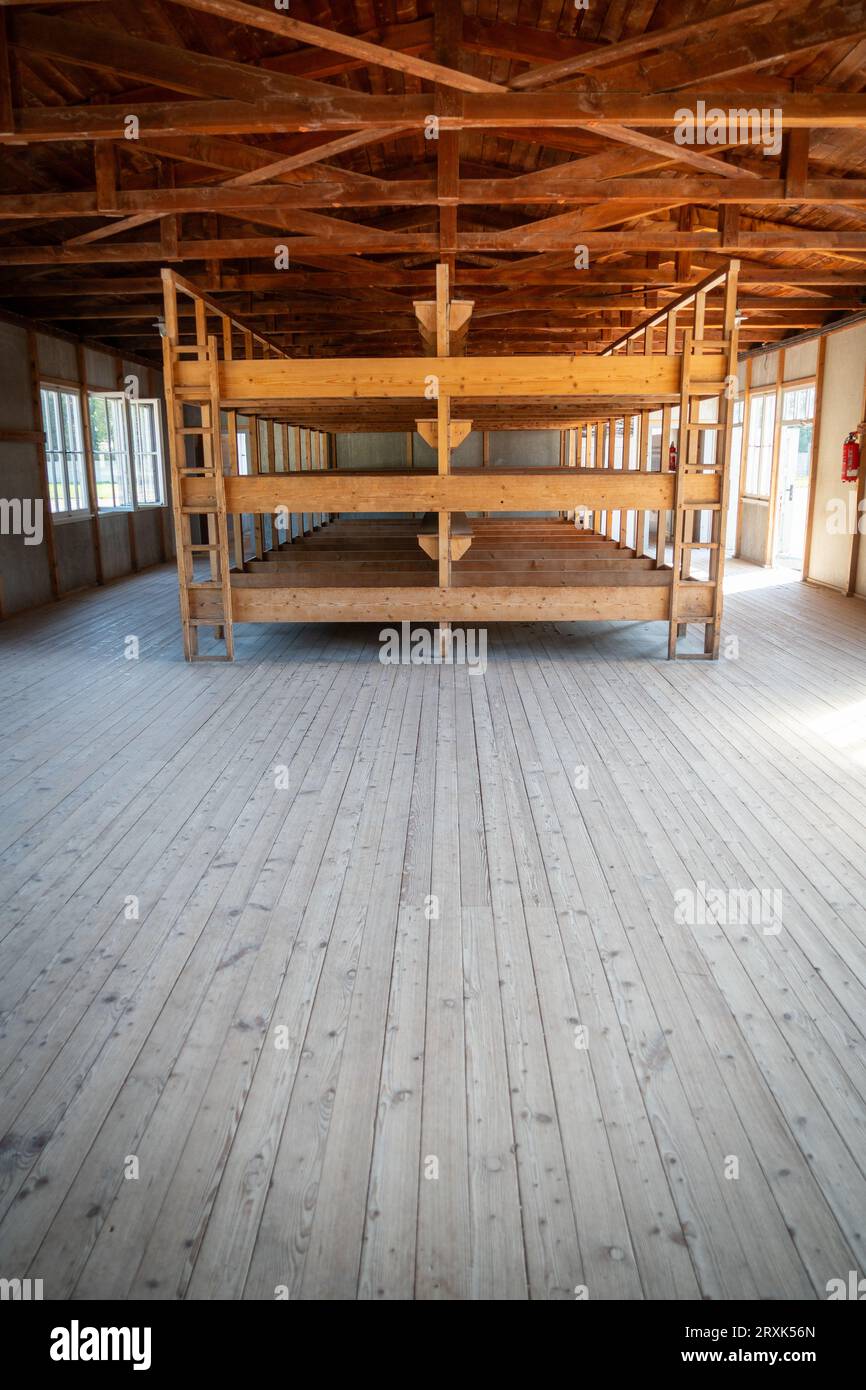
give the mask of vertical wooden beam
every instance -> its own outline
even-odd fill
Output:
[[[33,425],[39,438],[36,444],[39,481],[43,514],[43,524],[52,596],[56,599],[60,596],[54,518],[51,508],[45,441],[45,431],[41,399],[37,333],[33,330],[27,330],[27,340]]]
[[[677,282],[685,282],[689,280],[691,273],[691,251],[677,251],[675,257],[675,273]],[[690,205],[684,205],[678,210],[677,221],[678,230],[682,232],[690,232],[692,228],[692,209]]]
[[[88,492],[89,496],[91,541],[93,550],[96,581],[98,585],[104,584],[98,504],[88,397],[88,387],[85,346],[79,342],[76,346],[77,370],[81,394],[82,429]]]
[[[129,479],[130,483],[131,507],[126,513],[127,531],[131,571],[136,574],[139,570],[137,551],[137,543],[135,525],[135,518],[137,506],[137,492],[134,457],[131,437],[129,443]],[[125,395],[125,384],[123,362],[122,356],[116,356],[114,360],[116,389]]]
[[[669,471],[669,456],[672,437],[672,409],[670,405],[664,405],[662,411],[662,425],[660,443],[660,471]],[[658,512],[655,568],[660,568],[665,565],[668,521],[668,511]],[[675,355],[676,349],[677,314],[675,310],[668,314],[665,323],[665,354]]]
[[[743,509],[744,505],[744,487],[747,469],[750,432],[750,416],[751,384],[753,360],[750,356],[746,361],[746,376],[744,396],[743,429],[741,448],[740,486],[738,503],[737,536],[735,554],[738,558],[741,553]]]
[[[162,255],[166,260],[177,259],[179,248],[179,233],[180,218],[175,214],[160,217],[159,225]],[[157,183],[159,188],[175,188],[175,172],[173,162],[159,163]],[[200,301],[196,299],[197,306]]]
[[[861,419],[858,426],[861,455],[861,462],[856,489],[856,506],[855,515],[857,522],[852,532],[846,589],[846,596],[853,596],[856,591],[856,581],[859,565],[860,543],[860,520],[862,513],[861,505],[866,497],[866,383],[864,383],[864,391],[861,406]]]
[[[298,471],[309,471],[311,466],[309,449],[310,433],[309,429],[300,429],[296,428],[294,435],[295,444],[299,444],[298,463]],[[312,533],[313,527],[313,519],[312,514],[302,513],[302,534],[305,536]],[[309,526],[306,522],[309,516]]]
[[[689,467],[697,463],[701,446],[701,438],[700,431],[693,427],[692,421],[688,419],[685,431],[681,420],[680,435],[682,457],[678,459],[678,467]],[[706,328],[706,291],[695,294],[694,303],[693,343],[703,344]],[[684,516],[684,542],[693,542],[700,529],[701,515],[690,510]],[[691,549],[685,549],[682,556],[681,573],[683,579],[691,576],[693,552]],[[699,415],[699,404],[695,402],[695,410]]]
[[[218,575],[221,591],[224,625],[217,625],[214,629],[215,636],[225,641],[225,660],[232,661],[234,656],[231,583],[229,551],[228,525],[222,457],[220,426],[220,392],[217,338],[210,335],[207,339],[207,354],[211,429],[209,439],[210,453],[216,503],[215,529],[217,537]],[[216,557],[212,551],[212,560]]]
[[[784,138],[782,168],[786,197],[797,198],[804,196],[808,177],[809,152],[811,131],[806,127],[791,129]]]
[[[265,438],[266,472],[276,473],[276,425],[273,418],[267,417],[265,421]],[[271,545],[274,550],[279,550],[279,535],[277,529],[277,516],[275,512],[270,518],[271,528]],[[289,532],[291,532],[291,517],[289,523]]]
[[[238,414],[236,410],[226,410],[227,440],[229,459],[229,473],[233,476],[239,476],[238,430],[237,425]],[[232,535],[235,567],[240,571],[244,571],[243,515],[236,513],[231,516]],[[223,359],[228,362],[233,360],[233,336],[231,320],[226,315],[221,315],[223,351]]]
[[[713,659],[719,659],[720,637],[724,600],[723,592],[727,522],[730,494],[731,452],[735,395],[724,390],[719,402],[718,419],[723,428],[718,432],[715,461],[721,469],[720,507],[718,512],[713,513],[710,538],[713,548],[709,551],[708,578],[714,583],[712,619],[705,625],[704,652]],[[738,357],[738,327],[736,317],[739,265],[739,261],[733,259],[729,264],[725,282],[723,332],[727,347],[727,377],[736,376]]]
[[[436,144],[437,164],[437,195],[439,202],[439,247],[440,261],[453,279],[455,269],[460,167],[460,133],[456,130],[439,130]],[[460,69],[463,20],[461,0],[433,0],[434,58],[436,62],[453,69]],[[462,93],[438,84],[435,89],[434,110],[437,116],[461,115],[463,107]],[[438,355],[450,355],[447,351]]]
[[[765,565],[769,567],[773,564],[779,505],[779,470],[781,431],[782,397],[784,382],[785,358],[785,350],[783,347],[778,354],[778,365],[775,396],[774,425],[767,522],[765,541]]]
[[[117,165],[116,148],[113,142],[107,140],[94,142],[94,162],[96,201],[99,213],[113,213],[117,206]]]
[[[163,380],[165,396],[168,433],[171,496],[174,526],[176,559],[184,652],[186,660],[192,660],[198,651],[197,632],[190,624],[189,592],[188,585],[192,576],[192,558],[190,550],[190,517],[183,514],[180,470],[186,466],[186,439],[180,432],[183,426],[183,405],[176,399],[174,387],[174,355],[179,339],[179,325],[175,274],[169,269],[162,269],[165,331],[162,341],[163,359]]]
[[[806,529],[804,541],[804,563],[802,577],[804,581],[810,577],[812,541],[816,503],[820,440],[820,433],[827,337],[823,334],[819,339],[815,389],[815,410],[813,424],[813,434],[810,464],[809,495]]]
[[[437,357],[448,357],[450,350],[449,302],[449,268],[447,264],[438,264],[436,270],[436,343]],[[450,399],[441,389],[441,383],[437,400],[437,471],[440,477],[451,473],[450,410]],[[438,514],[438,582],[440,588],[451,587],[451,536],[450,513],[441,510]],[[450,622],[440,622],[438,626],[439,656],[443,657],[447,654],[451,632]]]
[[[684,528],[686,513],[684,506],[686,473],[685,466],[689,447],[683,449],[683,445],[690,437],[691,432],[688,428],[690,397],[690,378],[692,351],[692,332],[686,328],[684,335],[681,369],[680,410],[680,453],[675,481],[673,528],[673,570],[670,593],[670,611],[668,652],[669,658],[675,657],[677,637],[680,633],[681,626],[678,621],[678,594],[682,571]]]
[[[489,431],[482,431],[482,468],[488,468],[490,461],[490,440]],[[490,513],[486,511],[481,513],[483,519],[487,519]]]
[[[10,55],[7,31],[7,18],[5,9],[0,9],[0,132],[9,133],[15,130],[14,108],[15,104],[13,99]]]

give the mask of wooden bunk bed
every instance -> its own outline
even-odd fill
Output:
[[[732,261],[596,356],[474,357],[463,355],[472,304],[449,299],[447,266],[437,267],[437,300],[415,304],[426,355],[393,359],[289,359],[278,346],[225,312],[172,270],[163,270],[165,325],[163,344],[182,626],[186,659],[233,659],[235,622],[400,621],[437,622],[443,649],[452,623],[547,620],[623,619],[668,621],[670,657],[690,622],[704,627],[703,657],[718,657],[733,403],[736,394],[738,262]],[[560,467],[517,469],[462,467],[451,457],[470,431],[531,426],[560,430]],[[336,469],[331,442],[336,430],[417,430],[436,450],[436,467],[369,472]],[[714,293],[724,300],[722,336],[710,338],[705,327],[707,297]],[[247,473],[240,469],[238,417],[251,421]],[[292,430],[295,468],[278,472],[274,440],[281,431],[284,468]],[[650,458],[650,415],[661,418],[660,455]],[[199,629],[211,628],[223,649],[200,651]],[[692,577],[692,558],[700,550],[708,555],[706,575]],[[242,517],[252,518],[253,554],[245,547]],[[503,517],[509,511],[549,514],[533,519]],[[365,513],[395,514],[384,521],[358,520]],[[667,464],[672,439],[678,452],[675,469]],[[284,521],[283,540],[265,516]],[[179,296],[185,297],[182,334]],[[259,421],[267,421],[262,448]]]

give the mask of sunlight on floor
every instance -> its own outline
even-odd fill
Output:
[[[801,572],[790,568],[767,568],[741,561],[733,562],[729,561],[726,566],[724,589],[727,594],[748,592],[802,582]]]

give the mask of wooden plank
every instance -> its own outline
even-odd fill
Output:
[[[438,476],[416,470],[409,474],[387,473],[356,475],[344,471],[315,474],[281,474],[225,478],[225,492],[229,512],[273,512],[281,504],[293,511],[386,512],[549,510],[567,510],[582,505],[593,508],[642,506],[651,510],[673,506],[674,474],[626,472],[619,470],[556,470],[526,474],[506,474],[490,469],[471,474],[466,470]],[[687,499],[712,505],[719,497],[719,479],[712,475],[691,475],[687,485]],[[210,495],[208,478],[183,478],[184,505],[202,508]]]
[[[490,630],[485,679],[458,668],[384,668],[363,633],[317,627],[241,629],[245,666],[193,671],[175,660],[176,591],[166,568],[4,622],[2,840],[4,915],[0,962],[7,1070],[0,1108],[10,1159],[0,1179],[0,1253],[16,1269],[44,1263],[47,1296],[64,1299],[274,1296],[276,1286],[365,1299],[503,1296],[572,1300],[583,1283],[594,1298],[824,1299],[828,1279],[861,1263],[866,1085],[863,1044],[866,794],[849,752],[851,693],[866,682],[863,605],[805,584],[730,593],[728,620],[741,639],[739,660],[717,668],[662,666],[663,625],[604,626]],[[679,891],[705,883],[731,893],[776,884],[784,896],[784,931],[672,917]],[[117,630],[141,632],[155,661],[129,664],[118,683]],[[134,933],[111,889],[119,880],[146,885]],[[139,1154],[143,1181],[126,1182],[116,1154]],[[369,933],[380,884],[388,902],[386,931]],[[292,1052],[273,1048],[273,1026],[288,1019]],[[274,756],[289,766],[289,789],[274,787]],[[421,1172],[427,1155],[443,1159],[438,1184]],[[575,1050],[573,1019],[589,1027],[587,1051]],[[728,1154],[740,1156],[739,1182],[723,1178]],[[429,893],[441,895],[438,921],[423,915]],[[587,767],[589,792],[575,785],[575,765]],[[467,727],[478,754],[459,753]]]
[[[612,397],[677,395],[679,381],[677,357],[659,355],[612,361],[607,357],[482,357],[454,358],[293,360],[290,364],[270,361],[220,363],[221,396],[225,404],[241,409],[259,400],[278,401],[316,397],[323,400],[364,397],[378,398],[401,397],[424,399],[426,377],[438,376],[440,391],[452,397],[498,397],[504,394],[530,396]],[[716,354],[696,354],[693,382],[710,387],[721,384],[724,365]],[[183,391],[200,389],[204,378],[201,363],[180,361],[175,375],[178,388]]]
[[[651,622],[669,615],[670,585],[663,583],[574,585],[547,589],[543,586],[439,587],[367,587],[356,590],[345,587],[246,587],[233,589],[232,609],[234,622],[273,622],[530,621],[579,621],[609,618]],[[682,621],[696,621],[708,617],[712,610],[711,586],[694,582],[683,586],[678,602]],[[212,617],[216,607],[211,594],[192,591],[191,600],[192,613],[203,618]],[[663,582],[666,578],[664,570],[657,575]]]

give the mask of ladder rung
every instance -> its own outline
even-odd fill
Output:
[[[191,591],[222,592],[222,580],[194,581],[187,582],[186,588]]]
[[[189,625],[195,627],[202,627],[225,626],[226,622],[224,615],[217,614],[212,617],[206,618],[192,618],[188,619]]]
[[[174,433],[186,436],[192,436],[209,435],[213,433],[213,426],[198,426],[196,427],[184,427],[176,429]]]
[[[684,549],[707,549],[714,550],[719,548],[718,542],[695,541],[689,542],[682,542],[680,546]]]
[[[184,548],[193,552],[203,552],[218,551],[222,548],[217,544],[195,543],[187,543]]]
[[[215,498],[213,500],[199,506],[193,507],[186,506],[181,508],[181,515],[194,516],[217,514],[219,509]]]

